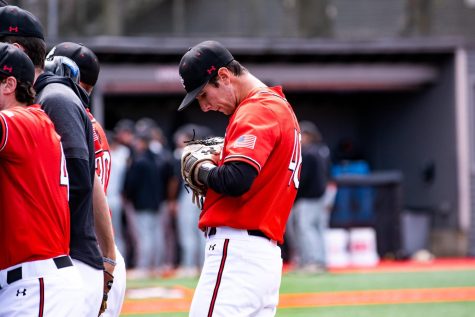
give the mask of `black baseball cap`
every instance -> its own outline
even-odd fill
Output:
[[[114,132],[117,133],[123,131],[127,131],[133,133],[135,133],[135,122],[129,119],[121,119],[121,120],[117,122],[114,128]]]
[[[70,42],[62,42],[51,49],[47,55],[46,60],[50,60],[55,56],[64,56],[69,58],[75,62],[79,68],[80,72],[80,81],[85,83],[93,87],[97,82],[100,70],[100,65],[97,57],[95,53],[91,50],[85,46],[81,44]]]
[[[44,40],[43,28],[39,20],[33,14],[29,12],[16,6],[7,5],[7,6],[0,7],[0,36],[12,36],[33,37],[38,38]]]
[[[321,133],[316,125],[316,124],[310,121],[305,120],[299,122],[299,126],[302,133],[307,133],[313,135],[317,135]]]
[[[27,55],[22,51],[18,48],[11,44],[4,43],[0,43],[0,74],[8,77],[12,76],[16,78],[18,82],[26,83],[32,85],[34,81],[35,69],[33,63]]]
[[[234,58],[230,52],[220,43],[216,41],[204,41],[189,49],[182,58],[179,65],[179,72],[182,82],[187,94],[180,105],[177,111],[181,111],[191,104],[211,78],[215,76],[220,68],[229,64]]]

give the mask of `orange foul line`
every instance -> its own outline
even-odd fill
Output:
[[[449,302],[466,301],[475,301],[475,287],[466,287],[462,288],[419,289],[391,290],[380,290],[345,292],[310,293],[306,294],[282,294],[280,297],[279,308],[298,307],[312,307],[335,306],[370,305],[396,304],[407,303]]]
[[[413,289],[393,290],[350,291],[295,294],[280,294],[279,308],[304,307],[345,306],[375,305],[413,303],[446,302],[458,302],[475,301],[475,287],[464,287],[460,288]],[[123,306],[122,313],[126,315],[134,313],[152,313],[175,312],[187,312],[191,304],[191,298],[188,297],[183,299],[161,299],[139,300],[126,300]]]

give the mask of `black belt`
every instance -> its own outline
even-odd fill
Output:
[[[10,284],[22,279],[22,268],[21,266],[19,267],[14,269],[7,272],[7,283]],[[62,257],[53,258],[53,260],[57,268],[60,269],[66,267],[72,266],[73,264],[69,256],[60,256]]]
[[[247,230],[248,234],[252,236],[256,236],[265,238],[269,240],[272,240],[266,236],[262,231],[258,230]],[[210,227],[208,231],[208,237],[215,235],[217,231],[216,227]]]

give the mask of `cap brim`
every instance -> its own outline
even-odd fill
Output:
[[[195,100],[197,96],[208,82],[210,80],[207,80],[200,86],[196,88],[187,94],[180,105],[178,109],[178,111],[181,111],[187,107]]]

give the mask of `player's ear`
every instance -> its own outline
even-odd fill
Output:
[[[16,78],[12,76],[10,76],[6,78],[4,84],[4,92],[5,94],[9,94],[14,93],[17,87],[17,83],[18,85]]]
[[[217,74],[220,80],[224,83],[229,83],[230,77],[230,71],[226,67],[222,67],[218,70],[218,74]]]
[[[16,42],[15,42],[11,43],[11,44],[24,52],[25,52],[25,51],[24,47],[20,44]]]

